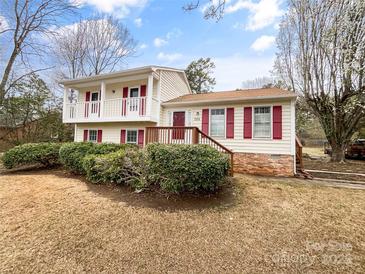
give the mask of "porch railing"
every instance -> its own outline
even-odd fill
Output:
[[[126,98],[108,99],[103,102],[103,108],[101,107],[102,101],[94,101],[65,104],[65,115],[67,120],[80,119],[86,119],[100,117],[106,118],[129,117],[141,117],[146,116],[146,97],[135,97],[131,98]],[[100,112],[103,109],[102,113]]]
[[[229,155],[230,165],[230,175],[233,176],[233,152],[209,136],[202,132],[199,128],[195,127],[146,127],[146,144],[152,143],[173,144],[205,144],[210,146],[221,152]]]
[[[304,169],[303,161],[302,150],[302,145],[300,140],[296,135],[296,159],[297,169],[302,170]]]

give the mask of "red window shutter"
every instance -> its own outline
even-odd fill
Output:
[[[120,143],[123,144],[127,143],[126,142],[126,131],[127,130],[123,129],[121,131]]]
[[[89,104],[87,103],[85,103],[84,116],[86,118],[88,117],[89,111]],[[90,91],[87,91],[85,95],[85,102],[89,102],[90,100],[90,95],[91,95]]]
[[[127,103],[126,99],[122,101],[122,116],[126,116],[127,108]],[[122,93],[123,98],[127,98],[128,96],[128,87],[123,87],[123,95]]]
[[[138,145],[141,147],[143,147],[144,143],[144,130],[138,130]]]
[[[102,130],[98,130],[97,133],[97,141],[98,143],[102,143]]]
[[[282,139],[282,106],[273,106],[273,139]]]
[[[209,109],[203,109],[202,112],[202,132],[208,135],[209,135]]]
[[[128,87],[123,87],[123,98],[127,98],[128,96]]]
[[[86,142],[88,141],[88,130],[84,130],[83,137],[83,141]]]
[[[141,97],[145,97],[146,96],[147,88],[146,90],[146,85],[141,85],[140,89],[141,87],[140,95]]]
[[[146,115],[145,114],[145,106],[146,98],[141,98],[139,102],[140,106],[139,107],[139,114],[142,116]],[[147,93],[146,86],[147,85],[141,85],[140,90],[140,96],[142,97],[146,97],[146,91]]]
[[[226,138],[234,138],[234,108],[227,108],[226,125]]]
[[[244,110],[244,138],[247,139],[251,139],[252,137],[252,107],[245,107]]]

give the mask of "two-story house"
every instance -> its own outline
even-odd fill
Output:
[[[75,124],[75,141],[122,143],[132,143],[142,146],[151,142],[186,144],[206,143],[224,152],[233,152],[234,172],[272,175],[292,176],[296,169],[295,108],[296,95],[291,92],[275,88],[227,91],[202,94],[192,94],[184,70],[155,66],[147,66],[113,73],[62,81],[65,88],[63,122]]]

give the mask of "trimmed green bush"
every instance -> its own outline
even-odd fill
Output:
[[[128,149],[122,149],[116,152],[104,155],[96,155],[94,154],[86,156],[82,161],[83,167],[86,173],[86,178],[93,183],[100,183],[113,182],[119,184],[125,184],[133,186],[135,188],[142,188],[145,186],[144,173],[145,168],[142,166],[144,154],[141,150],[126,148]]]
[[[229,168],[229,161],[227,157],[208,145],[173,145],[151,144],[146,147],[147,153],[147,159],[148,171],[150,175],[150,179],[154,183],[160,186],[162,190],[173,193],[188,192],[210,192],[215,190],[224,182],[225,178],[228,174]]]
[[[108,144],[96,144],[88,142],[79,143],[75,142],[69,143],[63,145],[60,150],[60,161],[64,166],[66,168],[74,173],[79,174],[87,174],[83,167],[82,162],[84,157],[91,154],[100,155],[111,153],[132,146],[130,145]]]
[[[24,165],[35,164],[40,164],[46,167],[50,167],[59,164],[59,152],[61,145],[60,143],[30,143],[28,144],[20,145],[13,148],[4,153],[2,160],[5,168],[9,169],[20,166]]]

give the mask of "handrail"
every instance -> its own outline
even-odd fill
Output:
[[[303,170],[304,169],[303,160],[302,150],[303,146],[301,143],[301,142],[297,135],[296,138],[296,162],[300,164],[299,165],[300,170]]]
[[[222,149],[226,151],[227,153],[232,154],[234,153],[229,149],[224,146],[209,136],[207,135],[199,129],[200,128],[195,127],[200,134],[214,143]]]

